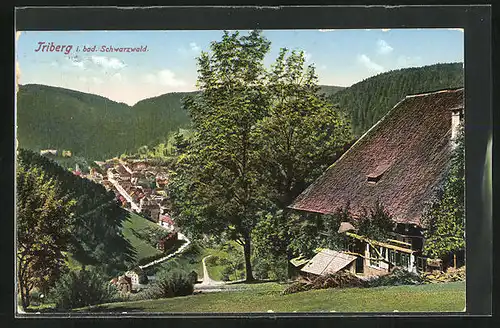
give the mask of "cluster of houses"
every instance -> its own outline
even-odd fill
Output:
[[[421,219],[425,208],[443,179],[449,165],[459,126],[464,117],[464,89],[460,88],[407,96],[394,107],[353,145],[291,204],[292,209],[311,213],[332,214],[348,205],[354,218],[377,202],[382,204],[392,217],[397,226],[390,240],[373,240],[358,234],[355,226],[349,222],[341,223],[338,233],[346,235],[343,250],[321,250],[312,259],[298,258],[290,261],[302,275],[323,275],[345,269],[362,276],[384,275],[397,266],[412,272],[419,272],[437,269],[443,270],[451,266],[460,266],[464,264],[464,250],[457,251],[442,259],[430,259],[423,256],[425,222]]]
[[[164,167],[152,165],[146,160],[125,160],[114,158],[104,162],[96,161],[100,169],[91,169],[89,178],[104,185],[106,188],[114,191],[117,197],[121,202],[123,207],[140,214],[161,225],[166,214],[168,217],[168,200],[162,188],[168,183],[168,174]]]

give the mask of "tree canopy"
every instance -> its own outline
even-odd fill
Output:
[[[462,125],[459,131],[455,144],[450,165],[441,187],[437,192],[436,197],[429,204],[423,216],[423,221],[427,228],[424,232],[425,242],[424,247],[424,251],[429,257],[440,258],[465,248],[465,158],[464,129]]]
[[[26,309],[30,304],[29,294],[35,287],[44,290],[53,283],[62,272],[64,267],[65,253],[69,248],[71,236],[71,229],[74,218],[72,211],[76,201],[70,197],[61,197],[59,184],[54,179],[50,179],[39,167],[29,167],[22,164],[17,167],[17,239],[17,279],[23,308]]]
[[[220,41],[212,43],[210,53],[203,52],[198,59],[199,72],[198,83],[201,93],[194,97],[188,97],[184,104],[191,117],[194,134],[188,145],[184,143],[185,153],[180,156],[174,178],[169,187],[180,225],[197,232],[215,235],[222,234],[240,243],[244,249],[247,280],[252,278],[250,255],[252,232],[262,217],[262,210],[274,205],[278,209],[286,209],[293,199],[336,158],[344,145],[350,141],[350,128],[347,120],[320,95],[317,77],[313,66],[305,67],[304,53],[282,49],[275,63],[269,70],[264,67],[263,60],[270,47],[269,41],[258,31],[252,31],[247,36],[226,32]]]

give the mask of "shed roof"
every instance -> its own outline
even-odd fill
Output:
[[[452,119],[451,109],[463,106],[464,89],[462,88],[417,95],[407,96],[392,109],[314,182],[298,197],[290,207],[294,209],[325,214],[330,214],[349,204],[351,212],[355,215],[361,213],[363,209],[371,208],[377,201],[381,202],[397,222],[422,225],[420,219],[426,203],[432,196],[435,188],[440,182],[448,166],[452,149],[451,137]]]
[[[310,260],[301,271],[318,275],[322,275],[334,273],[344,268],[356,259],[356,256],[351,255],[327,249],[323,249]]]

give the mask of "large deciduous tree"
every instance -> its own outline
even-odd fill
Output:
[[[270,42],[258,31],[253,31],[242,37],[238,32],[232,33],[225,32],[221,41],[212,42],[209,53],[203,51],[198,59],[198,70],[199,74],[197,84],[202,93],[198,96],[187,98],[184,104],[191,117],[195,133],[187,154],[182,156],[183,165],[179,165],[176,177],[171,184],[172,195],[178,216],[178,222],[194,232],[216,235],[227,233],[229,237],[243,246],[247,281],[253,280],[250,257],[251,253],[251,233],[257,221],[256,211],[259,207],[258,188],[258,170],[259,146],[255,131],[256,123],[266,115],[268,96],[265,84],[265,72],[263,60],[270,47]]]
[[[330,165],[334,162],[352,138],[348,120],[331,106],[321,93],[313,64],[306,66],[304,53],[295,51],[289,52],[285,49],[281,49],[279,56],[269,72],[267,85],[270,99],[269,103],[268,114],[257,126],[260,145],[261,183],[268,199],[281,212],[266,218],[272,220],[274,239],[279,235],[281,250],[285,250],[289,261],[293,255],[293,250],[290,246],[297,223],[289,214],[288,207],[296,197]],[[272,233],[268,235],[273,240]]]
[[[55,278],[59,276],[64,268],[65,252],[68,248],[73,217],[71,208],[76,204],[74,200],[59,197],[59,187],[53,179],[48,179],[42,170],[37,167],[26,167],[22,164],[17,167],[17,213],[16,217],[17,229],[17,281],[23,309],[27,308],[30,304],[30,293],[34,287],[41,288],[53,282]]]

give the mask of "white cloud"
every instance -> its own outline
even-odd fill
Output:
[[[391,53],[394,49],[384,40],[381,39],[377,41],[377,51],[379,54],[383,54],[383,55]]]
[[[173,72],[167,69],[163,69],[154,74],[151,73],[147,74],[143,77],[143,81],[147,83],[154,84],[160,84],[165,86],[174,87],[186,86],[186,83],[184,80],[177,78]]]
[[[198,52],[202,49],[194,42],[191,42],[189,45],[192,51],[197,52]]]
[[[80,80],[78,81],[85,82],[83,83],[87,82],[87,78],[85,76],[80,76],[78,79]]]
[[[335,29],[320,29],[317,31],[322,32],[328,32],[335,31]]]
[[[390,31],[390,29],[381,29],[382,32],[386,32]]]
[[[312,55],[306,51],[304,51],[304,57],[305,63],[309,63],[312,58]]]
[[[464,29],[462,28],[448,28],[448,30],[460,31],[460,32],[464,33]]]
[[[374,62],[365,54],[362,54],[357,56],[357,60],[367,68],[372,71],[378,72],[379,73],[384,71],[385,69],[380,65]]]
[[[100,56],[91,56],[90,59],[94,64],[105,69],[110,69],[108,68],[115,69],[121,69],[125,67],[126,66],[124,62],[117,58],[112,57]]]
[[[371,31],[371,29],[365,29],[365,31]]]
[[[60,64],[56,61],[52,61],[50,64],[51,67],[58,67],[59,65]]]

